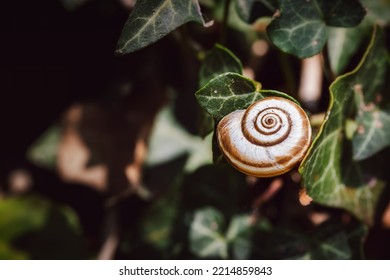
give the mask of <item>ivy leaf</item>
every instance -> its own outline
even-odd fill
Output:
[[[213,258],[218,257],[223,259],[227,259],[228,253],[227,240],[223,234],[224,218],[221,212],[213,208],[208,207],[199,210],[195,213],[194,218],[191,224],[190,231],[190,235],[191,249],[193,253],[200,257],[206,258],[204,257]]]
[[[253,6],[257,0],[236,0],[235,3],[236,9],[238,14],[240,18],[246,22],[250,22],[251,12]]]
[[[337,260],[346,259],[363,259],[362,250],[363,242],[364,238],[367,233],[367,227],[359,222],[353,222],[350,224],[346,224],[336,219],[331,219],[310,230],[310,233],[297,231],[287,227],[277,227],[273,229],[263,229],[255,233],[255,243],[251,245],[255,248],[253,257],[257,259],[315,259],[313,260],[326,259],[328,260],[333,259]]]
[[[48,169],[54,169],[56,164],[56,159],[57,151],[61,135],[61,128],[59,124],[54,124],[45,131],[29,148],[27,152],[27,156],[29,160],[35,164]]]
[[[204,22],[198,1],[196,0],[156,0],[152,1],[142,0],[138,0],[127,21],[123,29],[117,45],[116,52],[117,55],[121,55],[138,50],[157,41],[178,27],[190,21],[194,21],[202,24],[205,26],[209,25]]]
[[[272,90],[260,90],[261,84],[254,81],[239,74],[233,73],[224,73],[214,78],[202,88],[195,93],[197,100],[201,107],[205,110],[218,122],[226,115],[236,110],[246,109],[248,107],[254,102],[263,98],[270,96],[278,96],[286,98],[296,102],[293,98],[284,93]]]
[[[390,22],[390,1],[388,0],[372,1],[374,0],[360,0],[364,6],[367,10],[367,16],[371,22],[375,23],[381,26],[385,26],[389,24]]]
[[[326,205],[344,208],[355,214],[359,218],[367,223],[371,223],[378,198],[384,186],[384,182],[370,174],[366,170],[361,164],[352,160],[352,143],[346,139],[344,129],[345,121],[354,110],[355,89],[361,87],[366,91],[370,92],[367,87],[370,83],[375,82],[365,75],[370,71],[374,71],[373,75],[375,75],[378,51],[382,41],[382,35],[374,33],[371,42],[360,64],[355,70],[340,77],[330,86],[330,104],[326,118],[306,157],[301,164],[299,170],[303,177],[307,193],[317,202]]]
[[[148,245],[160,251],[168,251],[169,249],[171,235],[174,228],[176,215],[179,210],[179,191],[177,186],[173,185],[155,201],[149,206],[141,218],[140,229],[140,235],[142,240]]]
[[[25,253],[13,248],[11,245],[5,242],[0,240],[0,259],[3,260],[17,260],[28,259],[28,255]]]
[[[162,109],[157,116],[155,122],[150,138],[148,155],[146,161],[146,165],[153,166],[167,162],[184,154],[188,154],[188,160],[186,161],[185,168],[186,171],[192,171],[202,165],[211,163],[212,159],[210,154],[212,135],[210,135],[204,139],[200,137],[192,135],[185,130],[175,119],[171,107],[168,106]]]
[[[231,246],[232,258],[235,259],[248,259],[252,250],[252,244],[253,228],[250,223],[250,219],[248,215],[242,214],[234,216],[232,220],[229,225],[226,235],[226,237]]]
[[[267,32],[272,42],[281,50],[297,56],[301,58],[312,56],[320,52],[326,41],[327,35],[327,31],[321,11],[318,8],[316,0],[308,2],[303,0],[294,1],[290,0],[280,1],[280,14],[267,26]]]
[[[328,28],[329,34],[329,38],[327,44],[327,50],[330,64],[332,71],[336,76],[341,74],[347,66],[350,61],[352,57],[360,47],[363,40],[369,31],[368,30],[369,26],[366,24],[360,24],[359,26],[352,28],[330,27]]]
[[[45,221],[47,217],[46,202],[34,197],[35,198],[19,199],[8,199],[0,202],[0,223],[2,230],[0,234],[0,240],[7,241],[9,242],[13,240],[18,238],[24,234],[30,231],[36,231],[45,225]]]
[[[211,51],[208,52],[205,57],[200,68],[199,75],[199,82],[200,86],[203,86],[209,81],[220,74],[227,72],[232,72],[242,74],[242,64],[240,60],[228,49],[221,45],[216,44]],[[213,131],[214,127],[214,122],[212,118],[204,110],[202,113],[200,123],[200,134],[203,138]]]
[[[318,2],[318,5],[322,6],[323,15],[325,21],[328,26],[343,27],[352,27],[358,25],[363,19],[366,13],[364,8],[358,0],[312,0]]]
[[[217,257],[223,259],[231,258],[236,259],[247,259],[251,253],[252,247],[252,236],[255,228],[250,223],[249,216],[244,214],[233,216],[228,228],[225,227],[225,219],[222,213],[217,209],[210,207],[205,207],[196,211],[190,229],[191,251],[199,257],[206,258],[215,258]],[[231,251],[232,256],[228,255]]]
[[[390,102],[386,97],[388,90],[385,86],[385,82],[390,79],[389,63],[384,59],[387,54],[383,34],[378,34],[376,42],[369,53],[365,63],[355,75],[354,80],[354,85],[352,90],[354,94],[355,106],[357,109],[357,115],[355,121],[357,125],[357,129],[352,141],[353,145],[353,158],[356,160],[364,160],[386,147],[390,144]]]
[[[219,210],[228,216],[232,216],[236,213],[241,210],[240,205],[240,198],[247,195],[247,189],[243,187],[246,183],[245,179],[245,175],[228,166],[219,166],[211,164],[199,168],[186,176],[182,184],[183,195],[181,200],[184,205],[184,207],[192,212],[198,209],[208,206],[212,206]],[[222,192],[225,195],[221,195]]]
[[[207,53],[200,68],[199,75],[199,85],[204,86],[208,81],[222,73],[231,72],[235,73],[242,74],[242,64],[240,60],[228,49],[221,45],[216,44],[211,51]]]
[[[358,127],[356,132],[353,138],[353,158],[356,160],[363,160],[371,156],[386,147],[390,145],[390,108],[382,110],[377,106],[373,106],[370,108],[369,106],[369,111],[365,111],[361,110],[358,114],[356,121]]]
[[[258,3],[262,4],[262,8],[266,8],[270,11],[275,12],[277,8],[277,1],[275,0],[236,0],[235,3],[235,7],[237,11],[238,16],[243,20],[246,22],[250,22],[253,17],[254,17],[252,14],[255,4]]]
[[[311,259],[323,259],[327,260],[332,259],[338,260],[345,259],[363,259],[364,257],[362,253],[363,249],[363,242],[364,238],[367,234],[367,227],[363,224],[357,222],[347,226],[333,220],[329,220],[323,224],[321,224],[309,238],[311,241],[311,249],[309,255]]]
[[[272,42],[283,51],[294,55],[303,58],[312,56],[320,52],[327,40],[328,33],[327,26],[347,27],[351,27],[360,23],[365,14],[365,10],[357,0],[282,0],[280,3],[280,11],[275,15],[274,19],[267,28],[267,32]]]
[[[25,196],[0,200],[0,255],[2,244],[13,244],[6,250],[19,258],[42,259],[54,258],[63,259],[82,259],[88,257],[87,248],[80,234],[81,230],[78,218],[75,212],[68,207],[60,205],[56,205],[41,197],[37,196]]]

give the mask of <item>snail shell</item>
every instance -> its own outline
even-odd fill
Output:
[[[298,162],[302,160],[310,144],[311,138],[311,128],[309,120],[306,114],[301,107],[292,101],[284,98],[276,97],[269,97],[257,101],[245,110],[241,110],[235,111],[224,117],[219,123],[217,127],[217,137],[219,146],[225,157],[236,169],[246,174],[258,177],[270,177],[282,174],[292,169]]]

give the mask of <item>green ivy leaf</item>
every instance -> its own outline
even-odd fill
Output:
[[[235,215],[232,219],[227,229],[225,226],[225,219],[222,213],[214,208],[210,207],[206,207],[196,211],[190,229],[190,239],[192,252],[199,257],[206,258],[218,258],[225,259],[229,258],[238,259],[247,259],[251,253],[252,235],[254,231],[254,227],[250,223],[249,215]],[[230,251],[233,256],[228,256]]]
[[[359,1],[360,0],[312,0],[317,2],[322,8],[322,12],[326,25],[330,26],[341,27],[352,27],[358,25],[363,19],[366,13],[366,11]]]
[[[271,259],[313,259],[315,260],[324,259],[328,260],[333,259],[337,260],[352,259],[363,259],[362,250],[363,242],[364,238],[367,233],[367,227],[357,221],[347,225],[336,219],[331,219],[312,229],[308,232],[301,232],[288,227],[278,227],[271,229],[263,229],[255,233],[255,243],[251,245],[255,248],[254,258]]]
[[[240,60],[228,49],[221,45],[216,44],[211,51],[208,52],[205,57],[200,68],[199,75],[199,82],[200,86],[203,86],[213,78],[220,74],[228,72],[232,72],[242,74],[242,64]],[[203,138],[214,130],[214,122],[212,118],[203,110],[200,121],[200,134]]]
[[[344,130],[345,122],[354,110],[355,91],[362,87],[365,91],[370,92],[367,85],[376,81],[367,76],[369,71],[373,71],[372,75],[376,75],[376,58],[383,36],[374,32],[371,42],[360,64],[355,70],[340,77],[330,86],[330,104],[326,118],[306,157],[302,162],[299,170],[303,177],[307,193],[317,202],[326,205],[344,208],[350,211],[363,221],[371,224],[373,217],[376,203],[385,183],[367,172],[362,165],[352,160],[352,143],[346,139]]]
[[[174,226],[176,216],[179,209],[179,203],[178,186],[173,186],[157,200],[153,203],[149,207],[141,218],[140,235],[143,241],[149,245],[160,251],[167,251],[171,242],[170,240]]]
[[[237,215],[233,217],[229,225],[226,235],[226,237],[231,247],[232,257],[234,259],[248,259],[252,250],[252,245],[253,227],[250,223],[250,219],[248,215],[243,214]]]
[[[8,198],[0,201],[0,255],[2,244],[13,244],[7,248],[8,253],[13,253],[15,258],[49,259],[50,258],[67,259],[74,258],[79,259],[88,257],[87,248],[81,237],[81,230],[78,218],[75,212],[68,207],[53,204],[49,201],[41,197],[35,196],[26,196],[22,197]]]
[[[191,244],[191,249],[194,254],[200,257],[207,258],[205,257],[212,258],[219,257],[217,258],[227,259],[228,253],[227,241],[223,233],[224,222],[224,218],[221,212],[213,208],[208,207],[208,208],[201,209],[196,212],[193,220],[190,227],[190,231],[189,235]]]
[[[221,45],[216,44],[211,51],[207,53],[200,68],[199,75],[199,85],[204,86],[208,81],[222,73],[231,72],[235,73],[242,74],[242,64],[240,60],[228,49]]]
[[[27,232],[39,230],[44,224],[47,217],[47,202],[34,197],[30,198],[24,199],[8,199],[0,202],[0,224],[2,229],[0,233],[0,240],[11,242],[14,239],[18,238]]]
[[[247,188],[243,187],[246,186],[245,175],[228,166],[220,166],[211,164],[202,167],[187,175],[181,186],[183,193],[181,200],[185,209],[189,210],[192,212],[207,206],[212,206],[222,212],[228,217],[230,217],[241,210],[240,203],[240,199],[246,195],[247,195]]]
[[[54,169],[56,164],[56,156],[61,134],[61,128],[59,124],[55,124],[50,127],[31,145],[27,151],[27,156],[29,160],[35,164],[48,169]]]
[[[384,35],[381,33],[377,35],[376,42],[367,56],[366,61],[355,75],[352,82],[353,86],[352,90],[354,94],[355,106],[357,109],[357,115],[355,120],[357,129],[353,137],[353,158],[356,160],[363,160],[368,158],[389,145],[390,145],[390,101],[387,97],[388,89],[384,83],[390,79],[390,69],[388,61],[385,59],[387,52],[384,40]]]
[[[329,27],[329,37],[327,45],[327,49],[331,68],[334,74],[337,75],[341,74],[352,57],[361,46],[362,41],[370,31],[372,24],[377,24],[383,26],[387,25],[390,21],[390,1],[388,0],[383,1],[361,0],[361,2],[367,11],[367,15],[364,20],[364,21],[354,28],[347,28]]]
[[[272,42],[283,51],[294,55],[303,58],[312,56],[320,52],[327,40],[328,33],[327,26],[347,27],[351,27],[359,24],[365,15],[365,11],[358,0],[282,0],[280,3],[280,13],[275,15],[274,19],[267,28],[267,32]]]
[[[251,14],[251,11],[254,4],[258,0],[236,0],[235,3],[236,8],[238,16],[243,20],[246,22],[249,22]]]
[[[294,99],[286,94],[272,90],[260,90],[260,84],[239,74],[233,73],[224,73],[214,78],[202,88],[195,93],[197,100],[201,107],[205,110],[218,122],[226,115],[236,110],[246,109],[249,106],[256,101],[269,96],[278,96],[286,98],[296,102]]]
[[[11,245],[0,240],[0,260],[19,260],[28,259],[28,254],[27,254],[16,249],[11,246]]]
[[[127,21],[123,29],[117,45],[116,52],[117,55],[121,55],[138,50],[157,41],[178,27],[190,21],[194,21],[207,26],[203,19],[199,4],[197,0],[156,0],[152,1],[142,0],[138,0]]]
[[[390,108],[382,110],[377,106],[373,106],[369,111],[360,111],[357,116],[356,121],[358,128],[353,138],[353,158],[356,160],[363,160],[373,155],[384,148],[390,145]]]
[[[327,35],[327,29],[316,1],[312,1],[308,2],[303,0],[295,1],[290,0],[280,1],[280,15],[275,18],[267,27],[267,32],[272,42],[281,50],[297,56],[301,58],[313,56],[315,54],[319,53],[326,41]]]
[[[364,257],[362,253],[363,245],[363,240],[367,233],[367,228],[364,224],[358,223],[354,223],[351,225],[346,226],[339,222],[330,220],[320,225],[310,237],[311,249],[308,256],[312,259],[323,259],[327,260],[332,259],[338,260],[359,259],[363,259]]]
[[[150,136],[148,155],[146,161],[146,165],[153,166],[167,162],[184,154],[188,154],[188,158],[185,165],[185,171],[192,171],[202,165],[208,164],[212,162],[212,159],[210,154],[212,135],[210,135],[204,139],[189,133],[177,122],[172,112],[172,108],[168,106],[162,109],[157,116],[155,122],[153,129]]]
[[[350,61],[352,57],[361,46],[362,41],[366,36],[369,31],[367,30],[372,26],[365,23],[353,28],[328,27],[329,34],[329,38],[327,44],[327,50],[329,58],[330,66],[333,72],[336,76],[341,74],[347,66]]]
[[[367,10],[367,16],[371,22],[375,23],[381,26],[389,25],[390,21],[390,1],[388,0],[375,0],[377,1],[369,0],[360,0],[364,6]]]
[[[236,0],[235,3],[235,7],[237,11],[238,16],[243,20],[248,23],[251,19],[251,14],[255,4],[257,3],[261,3],[263,7],[265,7],[270,11],[275,12],[277,8],[277,1],[275,0]]]

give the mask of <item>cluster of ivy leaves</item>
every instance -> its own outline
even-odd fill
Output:
[[[268,17],[267,35],[272,44],[282,51],[300,58],[310,57],[323,51],[326,45],[331,69],[336,77],[329,89],[329,105],[322,125],[299,169],[303,182],[302,186],[316,203],[348,210],[364,223],[373,224],[378,202],[386,184],[384,172],[386,156],[383,152],[390,143],[390,100],[388,95],[389,87],[389,55],[386,45],[383,28],[390,20],[384,11],[390,11],[390,4],[377,1],[335,0],[279,0],[252,0],[218,1],[176,0],[143,1],[139,0],[128,18],[118,43],[116,54],[123,54],[135,51],[152,43],[189,21],[197,22],[207,27],[213,23],[204,20],[201,5],[217,10],[223,5],[230,4],[227,11],[246,24],[256,21],[261,15]],[[261,83],[243,76],[243,68],[239,59],[224,46],[216,44],[204,57],[199,74],[199,89],[195,94],[197,101],[207,114],[205,118],[209,125],[203,132],[204,136],[212,131],[215,124],[232,111],[246,108],[255,101],[268,96],[281,96],[295,101],[290,95],[271,89],[262,89]],[[255,229],[248,226],[248,217],[244,215],[230,216],[229,224],[218,209],[208,207],[192,212],[193,218],[189,233],[190,247],[200,257],[249,257],[248,239]],[[351,57],[365,44],[365,49],[357,66],[348,73],[343,73]],[[349,259],[353,253],[343,255],[345,251],[332,257]],[[218,154],[218,148],[214,147],[214,154]],[[263,230],[270,225],[260,225]]]
[[[213,127],[226,115],[233,111],[246,108],[255,101],[268,96],[279,96],[298,102],[288,94],[272,89],[263,89],[261,83],[244,76],[241,60],[223,45],[217,44],[204,55],[199,71],[199,89],[194,96],[204,112],[204,127],[200,134],[206,139],[189,134],[175,120],[170,108],[163,109],[157,117],[154,130],[149,143],[149,155],[145,172],[146,184],[149,172],[164,165],[181,174],[167,191],[152,203],[140,218],[136,228],[125,234],[119,251],[138,258],[230,258],[235,259],[258,258],[347,259],[363,257],[361,249],[363,237],[367,234],[367,225],[373,223],[380,198],[386,186],[386,154],[390,141],[389,58],[384,29],[390,21],[390,1],[348,0],[137,0],[120,35],[115,54],[124,55],[148,46],[189,22],[195,22],[207,28],[213,24],[212,20],[224,22],[243,32],[254,32],[250,28],[251,24],[265,18],[268,38],[277,49],[299,58],[309,57],[326,50],[332,72],[337,77],[328,89],[329,103],[325,119],[299,169],[303,179],[302,186],[315,203],[349,211],[359,220],[346,226],[341,220],[333,218],[309,231],[293,229],[275,225],[266,216],[253,223],[251,209],[240,200],[251,195],[245,176],[227,166],[210,164],[213,155],[216,162],[221,156],[216,145],[211,148]],[[13,251],[5,247],[11,236],[40,229],[46,231],[46,221],[53,215],[60,216],[72,236],[78,237],[78,224],[74,222],[73,213],[66,208],[53,206],[34,197],[25,201],[9,200],[0,211],[25,208],[27,212],[20,213],[16,210],[12,219],[0,219],[1,228],[16,228],[16,234],[5,231],[0,235],[0,254],[9,258],[26,258],[23,252]],[[360,61],[351,72],[344,71],[354,55]],[[29,210],[38,212],[35,219],[29,219]],[[223,18],[224,10],[230,15],[228,19]],[[24,224],[18,228],[9,223]]]

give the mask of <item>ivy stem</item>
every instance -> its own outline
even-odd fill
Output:
[[[283,78],[286,83],[286,89],[289,94],[296,98],[296,91],[297,87],[296,78],[294,74],[294,71],[290,61],[288,55],[284,53],[279,51],[277,56],[280,67],[282,71]]]
[[[321,53],[322,62],[324,74],[325,76],[331,84],[335,79],[335,75],[332,70],[331,67],[328,51],[327,52],[326,46]]]
[[[313,129],[314,128],[320,128],[320,127],[324,121],[326,114],[325,112],[320,112],[322,113],[312,114],[310,117],[310,123]]]
[[[231,5],[231,0],[225,0],[224,11],[223,17],[222,26],[220,37],[220,42],[223,46],[226,42],[227,32],[227,26],[229,13],[230,3]]]
[[[171,33],[173,37],[176,41],[177,42],[180,49],[185,56],[195,57],[197,59],[200,52],[204,51],[201,45],[199,44],[189,36],[187,27],[184,25]]]
[[[102,245],[97,255],[97,259],[102,260],[107,260],[114,259],[117,248],[119,244],[119,233],[118,214],[118,210],[116,206],[106,209],[104,223],[104,240]]]

